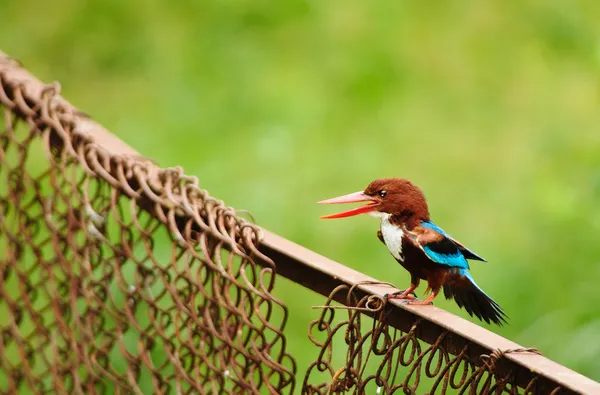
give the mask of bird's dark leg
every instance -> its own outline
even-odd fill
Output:
[[[414,300],[409,302],[408,304],[413,305],[426,305],[431,304],[438,294],[441,288],[442,287],[435,287],[437,288],[433,288],[431,294],[424,300]]]

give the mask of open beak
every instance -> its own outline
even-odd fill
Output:
[[[364,194],[363,191],[357,192],[338,197],[317,202],[320,204],[337,204],[361,202],[370,202],[366,205],[335,214],[326,215],[319,218],[324,219],[331,219],[348,217],[370,212],[375,211],[375,206],[379,203],[375,199]]]

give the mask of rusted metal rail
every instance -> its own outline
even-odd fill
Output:
[[[278,274],[326,296],[331,294],[334,289],[341,285],[351,286],[364,283],[358,286],[358,296],[375,295],[381,298],[387,293],[394,292],[388,287],[370,284],[379,281],[265,230],[261,250],[277,263]],[[498,350],[519,350],[523,347],[488,330],[462,318],[434,306],[410,306],[397,301],[386,303],[386,316],[390,325],[406,333],[410,331],[415,322],[419,321],[419,339],[432,344],[441,334],[450,331],[452,335],[452,342],[448,343],[448,353],[458,354],[465,345],[469,346],[471,360],[483,365],[483,360],[478,356],[489,355]],[[524,389],[535,376],[539,376],[536,393],[550,393],[559,386],[563,393],[600,394],[600,384],[541,355],[526,353],[507,353],[502,361],[496,365],[498,375],[502,376],[508,371],[516,372],[516,382]],[[347,303],[343,294],[336,301],[343,304]]]
[[[174,243],[189,242],[191,233],[205,234],[203,250],[209,257],[217,247],[233,251],[244,262],[255,262],[270,270],[274,261],[277,274],[330,298],[321,316],[310,328],[327,334],[327,342],[310,339],[321,351],[319,359],[311,366],[302,386],[303,393],[322,393],[365,392],[370,379],[379,391],[401,393],[424,393],[419,385],[420,375],[428,377],[434,393],[458,392],[558,393],[600,394],[600,384],[588,378],[470,322],[433,306],[409,306],[396,301],[384,302],[383,295],[391,292],[390,288],[365,275],[298,245],[266,230],[254,227],[235,217],[235,212],[201,193],[207,206],[195,205],[192,211],[186,194],[171,194],[170,190],[164,195],[156,196],[156,190],[170,184],[164,170],[143,159],[138,153],[56,94],[52,98],[52,106],[58,106],[74,128],[66,131],[61,127],[61,117],[48,117],[48,109],[36,107],[49,88],[0,51],[0,75],[17,96],[0,98],[0,103],[14,103],[12,111],[18,116],[31,121],[36,116],[30,112],[40,112],[38,123],[29,126],[52,131],[44,134],[54,149],[65,150],[60,133],[69,133],[69,140],[87,139],[104,152],[104,162],[93,168],[95,177],[104,178],[121,194],[136,200],[137,205],[167,227],[175,239]],[[260,362],[268,365],[274,371],[265,377],[268,382],[276,374],[280,376],[279,385],[262,387],[242,372],[228,391],[236,392],[242,389],[253,392],[266,388],[271,392],[294,390],[293,378],[289,379],[296,367],[287,368],[281,363],[286,354],[282,346],[281,355],[261,354]],[[161,393],[169,385],[161,380],[185,378],[190,389],[202,392],[215,385],[225,385],[222,378],[212,380],[209,387],[194,381],[193,375],[184,374],[184,366],[171,376],[160,376],[154,370],[154,389]],[[339,367],[330,366],[331,360],[324,356],[333,346],[333,337],[343,332],[349,350],[346,365]],[[141,186],[119,166],[110,165],[115,157],[142,163],[148,183]],[[367,377],[366,364],[362,359],[361,348],[383,357],[376,372]],[[332,300],[350,307],[348,320],[334,328]],[[266,285],[255,281],[245,285],[244,291],[261,297],[261,303],[283,304],[257,289]],[[120,389],[131,388],[139,392],[132,380],[136,375],[130,372],[121,378],[112,374]],[[331,373],[325,384],[311,384],[311,368]],[[364,314],[373,318],[373,331],[362,332],[358,323]],[[25,370],[21,372],[8,372],[15,384],[24,382],[20,375],[34,375],[33,371]],[[403,380],[395,373],[401,364],[408,369]],[[240,350],[240,354],[249,359],[256,358],[253,353]],[[240,307],[236,303],[222,307],[231,312]],[[223,341],[231,350],[237,350],[230,339]],[[261,230],[262,238],[258,241],[252,229]],[[186,273],[186,281],[193,282],[195,273]],[[275,329],[276,339],[284,339],[284,334]],[[180,292],[173,291],[173,299],[179,301]],[[406,356],[407,349],[413,349],[413,357]],[[144,297],[143,301],[151,305],[155,301]],[[88,361],[88,368],[93,369],[98,365]],[[386,338],[382,347],[378,346],[380,338]],[[16,330],[14,322],[6,333]],[[251,370],[249,376],[265,371]],[[207,301],[213,301],[213,295],[206,295]],[[143,357],[136,364],[148,363]],[[51,372],[55,380],[61,373]],[[177,180],[187,179],[179,173]],[[213,336],[224,336],[218,330]],[[0,339],[0,347],[8,341]],[[166,280],[167,288],[174,284]],[[437,363],[437,370],[429,365]],[[336,328],[345,328],[339,333]],[[153,334],[163,336],[159,331]]]

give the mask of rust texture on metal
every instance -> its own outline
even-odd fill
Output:
[[[180,168],[160,169],[60,97],[58,84],[44,85],[0,51],[0,292],[0,393],[293,393],[295,389],[307,394],[360,393],[376,394],[511,393],[543,394],[600,393],[599,384],[509,340],[433,306],[415,307],[387,301],[382,296],[393,288],[245,221],[236,212],[200,189],[197,178],[185,175]],[[276,273],[328,297],[315,311],[316,319],[308,325],[307,349],[312,344],[315,357],[303,377],[296,377],[296,362],[287,350],[285,329],[289,310],[274,296]]]
[[[0,53],[0,234],[0,393],[261,393],[292,393],[295,385],[295,362],[287,351],[284,329],[288,313],[287,308],[271,294],[276,281],[273,262],[257,250],[260,229],[235,215],[234,211],[199,188],[197,178],[185,176],[180,168],[158,169],[60,98],[57,84],[44,86]]]
[[[319,348],[317,360],[311,366],[303,382],[303,392],[308,393],[331,393],[334,384],[338,390],[351,392],[365,388],[366,393],[447,393],[600,394],[600,384],[541,355],[535,350],[520,345],[493,333],[486,329],[434,306],[410,306],[398,301],[386,301],[383,295],[397,291],[389,284],[383,283],[263,229],[264,238],[259,249],[277,263],[277,273],[328,297],[321,316],[310,324],[309,335],[313,344]],[[331,356],[346,350],[346,360],[342,363]],[[347,311],[341,310],[333,302],[351,307]],[[373,318],[365,328],[363,314]],[[370,355],[372,360],[366,365]]]

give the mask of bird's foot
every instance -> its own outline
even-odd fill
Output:
[[[435,291],[424,300],[416,300],[408,302],[408,304],[413,305],[428,305],[433,304],[433,300],[434,300],[438,293],[438,291]]]
[[[410,293],[408,293],[405,291],[399,291],[392,294],[385,294],[384,297],[389,300],[390,299],[396,299],[411,300],[415,300],[416,298],[415,296]]]

